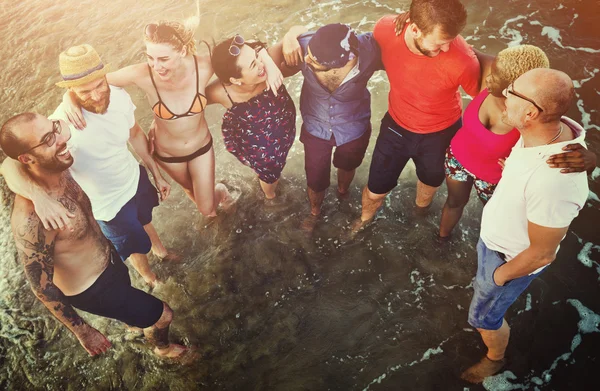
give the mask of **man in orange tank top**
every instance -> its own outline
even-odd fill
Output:
[[[408,160],[413,159],[418,179],[417,187],[416,206],[423,209],[428,208],[437,189],[444,180],[444,154],[453,136],[461,126],[462,102],[458,88],[462,87],[469,95],[474,96],[479,92],[480,67],[475,53],[459,34],[465,25],[467,15],[464,6],[457,0],[413,0],[409,13],[396,16],[383,16],[374,27],[374,36],[382,50],[382,59],[390,81],[389,108],[381,123],[381,128],[373,154],[367,187],[363,191],[361,217],[353,223],[351,232],[355,233],[372,220],[387,194],[397,185],[397,181]]]

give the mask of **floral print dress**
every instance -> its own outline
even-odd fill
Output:
[[[296,127],[296,112],[294,104],[284,85],[279,88],[277,97],[270,91],[264,91],[245,102],[234,102],[223,85],[232,105],[223,116],[222,132],[226,149],[235,156],[242,163],[252,168],[263,182],[270,184],[278,180],[285,165],[288,153],[295,139]]]

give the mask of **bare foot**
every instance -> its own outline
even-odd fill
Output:
[[[276,206],[280,204],[281,204],[281,199],[280,197],[276,197],[271,199],[265,197],[264,201],[264,205],[268,207]]]
[[[350,195],[350,193],[348,189],[344,192],[340,191],[340,190],[338,187],[336,194],[337,194],[337,198],[341,200],[345,200],[349,199]]]
[[[313,232],[320,218],[320,215],[313,215],[311,212],[302,222],[300,228],[308,235],[312,235]]]
[[[136,334],[143,334],[143,330],[142,328],[126,325],[126,328],[127,332],[133,333]]]
[[[342,242],[347,242],[353,240],[360,231],[364,229],[367,225],[373,221],[375,219],[371,219],[364,221],[359,217],[353,221],[348,229],[344,233],[342,238]]]
[[[142,277],[147,285],[148,285],[152,288],[155,288],[160,282],[156,275],[157,274],[151,273],[149,275],[143,276]]]
[[[231,195],[229,191],[225,185],[221,183],[217,183],[215,187],[215,192],[219,198],[219,206],[225,211],[231,208],[231,207],[236,201]]]
[[[471,383],[478,384],[482,382],[485,378],[493,375],[499,372],[505,364],[505,359],[497,360],[491,360],[485,356],[478,363],[472,366],[466,370],[461,374],[461,378],[466,381]]]
[[[437,231],[434,236],[437,242],[441,244],[449,243],[452,239],[452,235],[450,234],[447,236],[441,236],[439,231]]]
[[[182,345],[176,344],[171,344],[165,349],[160,349],[155,346],[154,353],[159,357],[173,360],[183,364],[188,364],[196,360],[198,356],[194,349],[188,348]]]
[[[276,199],[277,195],[275,192],[274,192],[270,194],[268,194],[263,191],[264,196],[266,200],[272,200]]]
[[[416,204],[415,204],[414,208],[414,212],[415,216],[422,217],[427,216],[428,213],[431,206],[431,202],[429,205],[425,206],[420,206]]]
[[[171,250],[169,250],[164,256],[160,256],[157,254],[155,254],[161,261],[177,263],[181,261],[183,258],[180,254]]]

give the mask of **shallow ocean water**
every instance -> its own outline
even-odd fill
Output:
[[[189,367],[182,367],[155,358],[141,338],[127,332],[118,322],[84,314],[87,321],[107,335],[114,347],[101,357],[91,359],[72,336],[33,296],[18,262],[9,227],[10,200],[2,180],[3,199],[0,220],[0,388],[4,389],[269,390],[512,390],[516,389],[569,390],[599,389],[600,381],[593,373],[598,366],[600,342],[600,301],[599,168],[592,175],[588,204],[573,223],[554,264],[529,287],[506,315],[512,330],[506,370],[477,387],[462,382],[457,375],[485,353],[479,336],[466,322],[476,264],[476,245],[482,207],[473,195],[453,242],[442,247],[433,239],[446,193],[442,187],[427,217],[414,216],[415,177],[413,168],[406,169],[375,223],[351,243],[341,244],[340,232],[360,211],[360,189],[366,183],[371,153],[387,103],[387,77],[380,71],[371,79],[373,136],[363,165],[358,169],[349,201],[338,201],[331,190],[324,203],[324,217],[310,240],[297,229],[307,210],[302,145],[297,139],[289,155],[275,206],[264,204],[255,175],[224,150],[220,136],[221,108],[210,107],[206,114],[216,144],[217,178],[240,195],[235,210],[208,223],[175,184],[170,198],[155,210],[154,223],[165,244],[183,254],[182,264],[164,264],[151,257],[153,268],[166,283],[152,292],[172,306],[177,314],[171,330],[175,340],[196,346],[204,357]],[[0,114],[1,121],[24,110],[50,114],[59,102],[57,58],[66,47],[84,42],[91,43],[114,69],[142,60],[142,26],[157,19],[180,19],[196,11],[195,1],[122,1],[118,2],[29,0],[0,6],[3,70],[0,74],[3,102]],[[566,71],[575,81],[578,102],[568,114],[587,128],[590,148],[600,154],[598,102],[600,91],[600,8],[596,1],[465,0],[470,20],[462,35],[475,47],[493,54],[510,44],[531,43],[547,51],[552,67]],[[201,1],[202,23],[196,37],[220,39],[236,33],[274,43],[294,24],[314,26],[343,21],[361,32],[369,31],[381,16],[407,8],[409,1],[374,0],[348,1]],[[145,129],[151,120],[148,104],[140,91],[129,90],[138,108],[136,118]],[[285,82],[297,104],[302,78],[296,75]],[[132,271],[133,284],[143,289],[143,281]]]

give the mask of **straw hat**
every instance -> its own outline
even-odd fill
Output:
[[[101,60],[99,55],[91,45],[87,44],[74,46],[59,54],[59,65],[60,71],[63,81],[56,83],[57,86],[66,88],[85,84],[106,75],[108,71],[109,65],[104,65]]]

